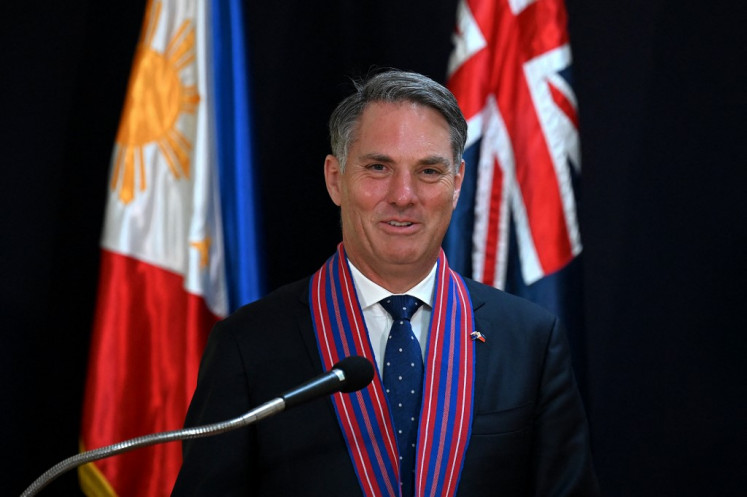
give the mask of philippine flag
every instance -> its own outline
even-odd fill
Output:
[[[150,0],[132,67],[128,91],[114,150],[102,242],[100,280],[83,411],[80,450],[89,450],[150,433],[181,428],[195,386],[201,353],[212,325],[235,307],[259,297],[262,280],[258,273],[255,213],[253,199],[248,98],[245,71],[240,1]],[[149,447],[83,466],[79,472],[82,490],[89,496],[169,496],[181,463],[181,445],[173,443]],[[235,267],[240,259],[242,274],[227,275],[227,267]],[[228,225],[223,220],[221,203],[231,210]],[[216,85],[229,92],[218,100],[214,99]],[[219,128],[224,142],[217,142]],[[230,238],[231,251],[223,244]],[[225,22],[232,17],[239,23]]]

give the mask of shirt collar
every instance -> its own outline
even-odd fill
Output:
[[[392,293],[372,281],[356,268],[348,259],[348,262],[356,289],[358,298],[362,309],[365,309],[378,303],[378,302],[392,294]],[[435,279],[437,264],[436,263],[426,277],[413,287],[404,293],[416,297],[431,308],[433,307],[433,296],[435,285]]]

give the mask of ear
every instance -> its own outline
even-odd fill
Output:
[[[457,172],[454,178],[454,186],[453,209],[456,208],[459,197],[461,191],[461,187],[463,182],[465,169],[465,162],[466,161],[462,160],[459,167]]]
[[[342,173],[338,159],[332,155],[327,155],[325,159],[324,168],[325,183],[329,194],[332,200],[337,206],[341,206],[341,175]]]

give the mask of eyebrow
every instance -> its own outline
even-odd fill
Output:
[[[418,161],[418,164],[423,165],[443,165],[447,167],[451,167],[451,162],[450,160],[439,155],[433,155],[424,158]],[[358,159],[364,161],[373,161],[385,163],[392,163],[396,161],[389,156],[384,154],[375,153],[365,154]]]

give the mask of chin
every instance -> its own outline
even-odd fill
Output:
[[[425,258],[423,251],[411,250],[389,250],[382,253],[391,264],[402,265],[411,265],[421,263]]]

